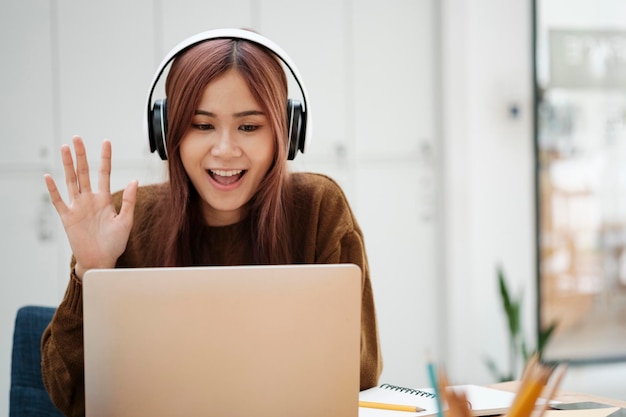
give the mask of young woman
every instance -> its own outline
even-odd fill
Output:
[[[362,233],[340,187],[326,176],[308,173],[289,173],[287,169],[287,79],[279,60],[269,49],[243,38],[208,39],[198,43],[176,55],[166,80],[167,112],[167,153],[169,180],[164,183],[139,187],[134,180],[122,192],[110,193],[111,145],[107,140],[102,145],[97,192],[91,188],[85,147],[80,137],[73,137],[74,157],[69,146],[63,146],[61,152],[69,201],[63,201],[52,177],[46,174],[45,182],[54,205],[62,221],[73,253],[70,278],[66,293],[42,339],[42,368],[45,385],[54,403],[68,416],[84,415],[84,389],[81,279],[87,270],[95,268],[308,263],[354,263],[362,269],[361,390],[376,385],[382,368],[372,290]]]

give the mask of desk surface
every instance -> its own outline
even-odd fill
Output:
[[[619,407],[626,408],[626,401],[607,398],[599,396],[580,393],[563,390],[559,390],[554,399],[566,403],[571,403],[589,401],[597,402]],[[506,391],[516,392],[519,385],[519,381],[512,381],[490,385],[490,387]]]

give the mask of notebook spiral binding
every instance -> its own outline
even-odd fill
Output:
[[[394,391],[399,392],[430,398],[435,398],[435,394],[433,393],[421,390],[409,388],[388,384],[384,384],[380,385],[380,388],[386,389]]]

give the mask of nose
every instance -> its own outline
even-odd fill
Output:
[[[211,154],[214,156],[224,158],[235,158],[241,156],[242,152],[237,140],[236,135],[232,133],[229,129],[223,129],[216,136],[216,142],[212,145],[211,150]]]

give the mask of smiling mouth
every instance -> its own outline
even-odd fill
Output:
[[[229,185],[234,183],[240,180],[245,174],[248,170],[208,170],[209,174],[213,180],[222,185]]]

